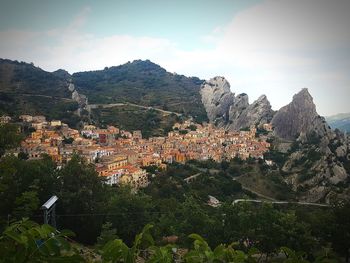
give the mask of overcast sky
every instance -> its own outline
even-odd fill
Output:
[[[350,112],[350,0],[344,0],[214,0],[171,1],[163,0],[101,0],[97,1],[67,0],[54,1],[48,0],[0,0],[0,57],[31,62],[45,70],[52,71],[61,68],[73,72],[97,69],[122,64],[135,59],[149,59],[171,72],[208,79],[217,75],[226,77],[231,84],[232,93],[248,93],[251,103],[262,94],[266,94],[275,110],[290,102],[294,94],[306,86],[314,98],[319,113],[326,116],[342,112]]]

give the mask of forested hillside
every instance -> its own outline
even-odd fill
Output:
[[[77,119],[73,112],[78,108],[78,104],[71,99],[71,94],[67,88],[67,84],[66,79],[61,76],[45,71],[29,63],[0,59],[0,115],[5,114],[13,116],[17,116],[23,114],[44,115],[50,119],[60,119],[69,123],[74,123]]]
[[[78,91],[88,96],[90,104],[101,104],[121,102],[128,102],[148,106],[152,106],[167,110],[192,116],[199,121],[207,120],[205,109],[202,104],[199,92],[200,86],[203,81],[195,77],[188,78],[182,75],[174,74],[168,72],[164,69],[148,60],[144,61],[140,60],[136,60],[119,66],[107,68],[103,70],[76,73],[72,75],[73,81],[77,87]]]

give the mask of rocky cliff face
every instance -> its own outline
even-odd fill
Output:
[[[286,161],[281,170],[286,173],[285,180],[291,184],[298,193],[299,198],[304,200],[313,202],[324,201],[329,201],[334,197],[346,197],[349,193],[349,187],[345,187],[350,183],[350,151],[348,138],[343,132],[331,130],[324,118],[318,114],[312,97],[306,88],[297,93],[293,98],[291,103],[281,108],[274,116],[272,120],[275,135],[280,138],[294,141],[294,149],[290,150]]]
[[[302,89],[298,94],[294,95],[293,99],[291,103],[281,108],[274,116],[272,120],[272,124],[274,128],[275,135],[281,138],[293,140],[298,138],[300,136],[302,137],[311,132],[315,132],[318,136],[325,136],[330,135],[331,131],[326,122],[324,118],[318,115],[315,104],[313,103],[313,99],[307,89]]]
[[[224,124],[228,121],[228,110],[234,102],[234,94],[230,90],[230,85],[225,78],[221,77],[215,77],[207,81],[202,84],[200,91],[202,102],[206,110],[209,121],[216,124],[220,126]]]
[[[257,125],[269,122],[272,118],[273,114],[270,103],[264,95],[253,103],[249,105],[249,99],[247,94],[243,93],[236,96],[230,90],[230,86],[227,80],[222,77],[215,77],[203,83],[200,92],[203,104],[207,113],[209,121],[220,127],[224,127],[230,130],[237,130],[248,127],[252,125]]]
[[[265,95],[260,96],[258,99],[251,104],[248,103],[248,97],[246,94],[242,94],[237,97],[240,102],[235,104],[230,108],[229,115],[229,123],[228,128],[231,130],[238,130],[242,128],[249,127],[253,125],[258,125],[270,122],[273,116],[273,112],[270,104]]]
[[[251,126],[271,122],[274,128],[274,134],[280,142],[290,145],[291,140],[295,143],[293,149],[287,150],[286,160],[281,169],[284,173],[284,180],[290,184],[297,194],[299,199],[314,202],[323,201],[329,201],[334,197],[349,196],[350,188],[346,186],[350,183],[350,149],[348,137],[341,132],[331,130],[324,118],[318,114],[312,97],[307,89],[303,89],[293,97],[293,101],[276,112],[272,111],[270,103],[264,95],[251,104],[247,94],[243,93],[236,96],[230,92],[230,84],[222,77],[215,77],[204,83],[201,87],[200,94],[210,122],[230,130],[237,130]]]

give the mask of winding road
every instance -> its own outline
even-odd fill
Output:
[[[267,201],[263,200],[245,199],[237,199],[232,202],[232,205],[234,205],[241,202],[246,202],[263,203],[281,204],[292,204],[303,205],[312,206],[325,207],[329,207],[332,205],[326,204],[315,203],[307,202],[299,202],[281,201]]]
[[[111,104],[90,104],[87,106],[91,109],[95,109],[99,107],[106,108],[118,107],[123,106],[132,106],[144,109],[152,109],[165,114],[174,114],[178,116],[182,116],[182,114],[175,112],[165,110],[149,106],[145,106],[132,103],[115,103]]]

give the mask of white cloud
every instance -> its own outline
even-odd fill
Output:
[[[267,95],[276,110],[290,101],[294,93],[304,87],[308,87],[314,97],[321,114],[350,111],[348,104],[344,98],[349,97],[349,84],[350,54],[345,51],[350,51],[350,15],[350,1],[342,0],[329,1],[325,0],[278,0],[267,0],[236,15],[228,25],[219,27],[201,38],[212,46],[188,51],[183,49],[167,39],[150,37],[137,37],[130,35],[115,35],[104,37],[81,33],[90,11],[89,7],[84,8],[66,28],[58,28],[45,32],[20,32],[16,31],[0,32],[0,56],[18,60],[31,61],[47,70],[54,70],[64,68],[71,72],[86,70],[100,69],[106,66],[118,65],[136,59],[150,59],[172,72],[200,77],[206,79],[218,75],[225,76],[230,82],[234,92],[247,92],[253,100],[263,93]]]

